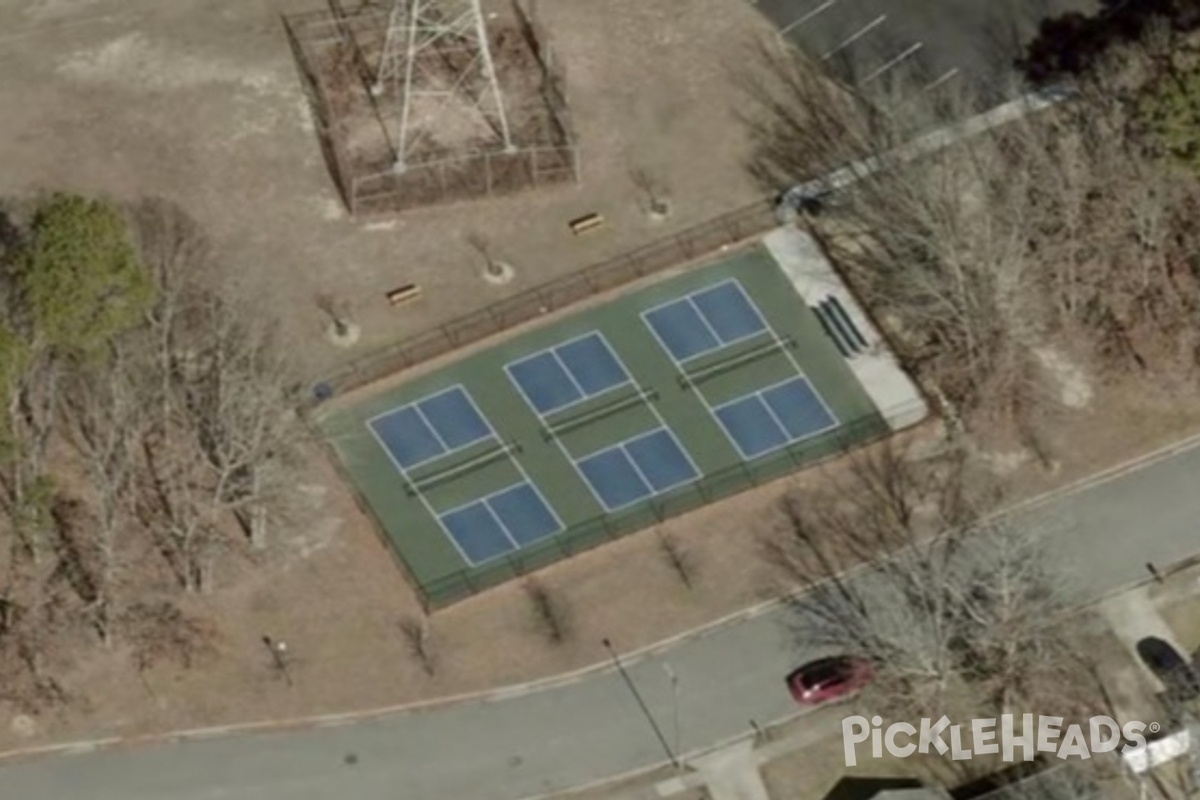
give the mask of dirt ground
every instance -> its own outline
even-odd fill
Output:
[[[650,644],[776,595],[784,585],[760,544],[777,523],[780,496],[803,482],[823,480],[835,464],[801,473],[671,521],[659,529],[675,539],[693,567],[694,587],[688,590],[664,557],[656,530],[648,530],[547,568],[538,577],[565,611],[567,635],[562,643],[552,644],[541,631],[528,598],[519,584],[512,583],[436,613],[430,624],[436,671],[429,677],[406,647],[398,622],[420,611],[417,603],[370,524],[328,466],[314,455],[312,470],[297,484],[297,516],[307,524],[273,532],[272,551],[255,563],[228,563],[217,591],[194,602],[191,611],[214,621],[221,632],[211,653],[188,671],[168,664],[152,668],[140,679],[122,651],[78,665],[59,677],[74,701],[68,709],[14,725],[11,713],[0,733],[0,749],[71,739],[133,734],[379,708],[493,688],[561,673],[604,661],[600,639],[609,635],[626,651]],[[1057,474],[1044,473],[1032,490],[1066,482],[1090,466],[1089,472],[1200,428],[1200,419],[1142,413],[1147,409],[1172,406],[1168,397],[1154,399],[1143,384],[1135,394],[1132,386],[1099,387],[1091,410],[1060,422],[1061,441],[1089,444],[1089,450],[1074,449]],[[288,643],[290,683],[275,671],[263,635]],[[1102,422],[1135,418],[1159,422],[1123,428]]]
[[[296,355],[314,375],[347,357],[433,326],[550,278],[623,252],[761,197],[743,168],[750,146],[736,112],[738,97],[729,65],[748,38],[771,30],[750,4],[737,0],[691,0],[688,15],[678,14],[674,0],[541,3],[538,10],[562,68],[581,154],[581,182],[521,196],[413,211],[398,219],[356,222],[346,218],[324,166],[279,15],[320,9],[321,0],[0,0],[0,108],[19,111],[0,115],[0,195],[63,187],[127,198],[156,193],[178,201],[204,224],[229,264],[245,273],[295,341]],[[322,336],[328,321],[313,301],[318,293],[332,293],[362,328],[362,339],[351,351],[337,349]],[[641,167],[665,184],[672,199],[672,217],[656,224],[642,212],[630,172]],[[517,278],[501,288],[482,281],[483,262],[464,239],[474,231],[490,239],[494,257],[514,265]],[[384,293],[409,282],[422,287],[423,299],[394,310]],[[566,222],[592,212],[603,214],[607,226],[582,237],[572,236]]]
[[[345,355],[325,342],[314,295],[329,290],[352,304],[366,347],[404,335],[526,287],[752,200],[759,194],[742,172],[747,145],[731,107],[732,89],[719,55],[765,23],[741,0],[692,0],[689,15],[677,15],[674,0],[541,4],[563,62],[583,153],[584,183],[549,194],[423,211],[389,223],[357,224],[343,216],[316,148],[277,15],[310,7],[307,3],[215,0],[0,0],[0,107],[21,112],[0,115],[0,194],[65,187],[126,198],[158,193],[183,203],[206,225],[229,262],[243,268],[294,337],[297,352],[314,371]],[[695,588],[687,589],[662,557],[654,531],[638,534],[547,569],[541,578],[566,609],[570,635],[559,645],[540,635],[528,599],[516,583],[437,613],[431,627],[438,668],[430,677],[407,651],[397,623],[419,607],[366,518],[315,450],[311,471],[297,482],[296,505],[306,525],[275,532],[272,551],[258,561],[225,565],[217,592],[193,603],[193,613],[216,620],[221,632],[210,654],[189,671],[163,665],[139,676],[119,649],[58,676],[74,702],[66,711],[18,721],[0,711],[0,747],[368,709],[511,684],[597,663],[605,658],[598,641],[610,635],[626,650],[649,644],[769,597],[780,588],[756,541],[774,522],[777,498],[797,481],[820,479],[808,471],[666,524],[696,566]],[[1028,492],[1067,481],[1200,428],[1200,413],[1181,388],[1162,392],[1133,379],[1094,386],[1090,404],[1053,420],[1048,436],[1060,458],[1056,472],[1029,471]],[[628,171],[636,165],[661,172],[673,191],[675,216],[659,227],[641,217]],[[517,266],[518,279],[502,291],[486,286],[462,236],[477,229],[492,237],[499,256]],[[402,311],[390,311],[382,293],[405,281],[421,283],[426,298]],[[591,211],[603,212],[610,225],[587,238],[571,238],[565,221]],[[262,636],[289,644],[289,681],[275,672]],[[987,451],[1000,465],[1029,463],[1017,452]]]

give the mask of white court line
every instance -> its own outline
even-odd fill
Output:
[[[556,530],[546,534],[530,543],[531,544],[535,543],[559,534],[567,529],[556,509],[551,505],[543,494],[540,488],[530,477],[523,466],[516,458],[510,454],[513,463],[529,486],[549,512],[558,526]],[[522,548],[529,545],[520,545]]]
[[[779,30],[779,35],[782,36],[786,34],[794,28],[805,23],[814,17],[835,4],[838,0],[827,0],[818,7],[808,12]]]
[[[549,427],[548,418],[552,415],[557,415],[574,407],[622,388],[634,384],[631,373],[627,370],[602,332],[593,330],[559,343],[555,345],[506,363],[504,369],[509,378],[544,427]],[[590,338],[596,338],[623,371],[623,380],[592,394],[585,392],[557,351],[563,346]],[[512,367],[548,355],[550,356],[580,393],[580,397],[543,413],[536,406],[522,384],[512,372]]]
[[[650,498],[656,498],[661,495],[666,494],[678,487],[693,482],[702,475],[694,469],[696,465],[692,464],[694,475],[690,478],[686,478],[661,489],[656,489],[645,474],[629,450],[629,442],[636,440],[644,440],[661,433],[665,433],[680,450],[681,454],[691,463],[690,457],[675,438],[672,430],[664,423],[662,427],[645,432],[622,444],[622,448],[627,457],[651,490]]]
[[[667,494],[679,487],[694,482],[704,476],[695,464],[690,455],[675,435],[673,430],[659,416],[656,409],[651,409],[660,423],[659,427],[637,433],[621,441],[602,448],[577,459],[571,458],[572,462],[583,479],[591,487],[591,481],[578,465],[583,462],[612,451],[619,451],[627,460],[645,486],[647,493],[620,506],[610,507],[601,500],[601,505],[610,513],[626,508],[635,504]],[[648,438],[660,432],[665,432],[678,448],[693,469],[693,477],[679,481],[661,490],[655,488],[628,449],[628,445],[632,442]],[[600,500],[594,488],[592,493]]]
[[[386,456],[400,475],[402,480],[410,489],[425,509],[438,525],[449,540],[465,563],[473,567],[476,565],[463,550],[453,535],[445,526],[440,517],[426,497],[424,493],[417,489],[414,482],[410,479],[405,469],[398,461],[372,426],[368,424],[366,427],[373,437],[384,451]]]
[[[485,504],[492,498],[508,492],[523,485],[522,481],[518,481],[485,495],[476,497],[468,501],[439,512],[441,516],[449,515],[465,509],[476,504],[481,503]]]
[[[656,328],[647,315],[663,307],[662,305],[651,309],[643,310],[640,314],[643,322],[646,326],[663,351],[676,367],[678,371],[682,371],[683,365],[685,361],[711,351],[713,350],[706,350],[699,354],[686,358],[682,362],[677,358],[672,350],[668,347]]]
[[[718,334],[717,338],[723,347],[728,347],[755,337],[770,330],[770,326],[744,288],[738,279],[730,279],[723,282],[691,294],[689,299],[694,307],[715,334],[717,333],[708,321],[707,316],[703,310],[695,300],[696,295],[708,294],[729,285],[740,295],[752,312],[761,328],[726,340]]]
[[[821,395],[807,378],[802,375],[787,379],[725,402],[713,409],[710,405],[710,410],[745,461],[756,460],[770,454],[837,429],[841,424],[836,415],[831,411]],[[797,380],[802,381],[809,387],[817,401],[827,414],[831,422],[824,427],[812,430],[799,437],[793,437],[763,395],[766,391]],[[748,456],[716,412],[721,409],[744,402],[752,397],[760,402],[785,438],[777,444],[752,456]]]
[[[956,67],[949,70],[932,83],[924,87],[923,91],[931,91],[954,77],[959,73],[959,69]]]
[[[708,411],[710,416],[718,425],[743,462],[748,461],[758,456],[751,456],[744,451],[740,443],[727,426],[724,420],[718,415],[717,410],[737,402],[745,401],[745,396],[723,403],[720,407],[714,408],[703,393],[699,386],[693,386],[693,390],[697,393],[700,401]]]
[[[839,427],[841,423],[837,416],[828,405],[811,380],[805,374],[789,380],[782,381],[774,385],[765,387],[759,390],[760,397],[770,412],[775,413],[770,404],[765,397],[765,393],[773,389],[798,380],[804,383],[830,420],[830,424],[821,429],[816,429],[796,438],[792,438],[785,425],[783,430],[789,435],[789,444],[794,444],[824,433]]]
[[[469,446],[485,438],[493,438],[501,442],[499,434],[494,428],[489,420],[476,403],[468,389],[463,384],[458,384],[457,387],[460,388],[463,395],[468,402],[475,413],[487,428],[489,432],[488,436],[482,437],[474,442],[471,442]]]
[[[510,549],[497,554],[490,558],[495,558],[513,550],[520,549],[519,545],[511,534],[501,518],[492,508],[489,500],[494,497],[507,492],[522,485],[520,481],[483,497],[472,500],[439,513],[439,521],[448,516],[477,505],[482,505],[484,509],[491,517],[501,531],[512,545]]]
[[[924,42],[917,42],[899,55],[887,62],[864,78],[857,85],[861,86],[880,76],[882,74],[922,49]]]
[[[786,426],[771,406],[766,400],[764,396],[764,388],[755,392],[755,397],[766,411],[768,415],[777,426],[780,432],[783,436],[783,443],[790,444],[792,440],[791,435]]]
[[[691,455],[678,438],[675,433],[658,414],[656,409],[655,413],[663,424],[663,428],[679,450],[687,460],[693,472],[693,477],[679,482],[658,493],[664,494],[674,490],[676,488],[683,485],[697,482],[707,475],[700,470]]]
[[[692,483],[704,477],[704,473],[697,466],[690,453],[683,445],[671,427],[666,421],[651,400],[651,394],[646,392],[639,383],[635,383],[640,395],[643,399],[645,404],[661,427],[668,435],[683,454],[693,471],[693,478],[676,484],[661,491],[654,490],[653,486],[649,487],[655,492],[652,498],[669,492],[686,483]],[[619,354],[613,352],[622,368],[627,370],[624,363]]]
[[[408,465],[407,470],[415,470],[425,465],[463,451],[489,439],[501,441],[494,428],[478,406],[469,392],[463,384],[456,384],[420,398],[414,401],[378,414],[366,420],[365,424],[382,444],[382,440],[374,426],[376,421],[410,409],[418,415],[434,437],[443,448],[441,453],[426,457],[415,463]],[[487,429],[488,433],[454,448],[450,449],[419,407],[419,404],[435,398],[457,392],[464,397]]]
[[[483,500],[483,504],[502,532],[512,545],[514,550],[520,550],[522,546],[517,540],[496,510],[492,507],[491,503]]]
[[[555,362],[560,366],[570,382],[578,391],[582,398],[588,399],[589,395],[578,382],[561,357],[555,348],[550,351],[551,356]]]
[[[616,512],[640,502],[653,495],[653,487],[643,480],[645,485],[646,493],[619,506],[610,506],[599,494],[588,475],[582,469],[579,464],[611,451],[619,451],[623,457],[630,461],[635,470],[637,466],[632,464],[632,460],[619,444],[596,451],[579,459],[571,459],[572,464],[594,497],[607,514]]]
[[[658,493],[627,447],[628,441],[621,444],[620,447],[622,453],[642,481],[649,493],[647,497],[655,497]],[[637,437],[639,440],[648,434],[643,434],[643,437]],[[638,499],[641,500],[646,498],[644,497]],[[657,432],[653,430],[651,433]]]
[[[760,335],[771,331],[770,325],[737,278],[728,278],[721,281],[695,290],[673,300],[662,303],[640,312],[643,321],[668,357],[673,361],[680,372],[686,375],[686,364]],[[662,308],[685,302],[695,312],[706,329],[712,334],[717,345],[693,354],[678,360],[659,335],[657,330],[646,316],[651,313]],[[721,337],[712,326],[704,312],[694,299],[697,295],[706,294],[731,284],[747,303],[762,327],[758,330],[726,340]]]
[[[419,402],[413,404],[412,407],[421,420],[429,429],[438,442],[443,448],[444,454],[449,454],[451,449],[424,413]]]
[[[882,24],[887,18],[887,14],[882,14],[842,42],[833,49],[822,56],[821,60],[826,61],[834,55],[867,34],[872,30]]]
[[[604,513],[608,513],[608,506],[596,491],[591,482],[579,467],[579,461],[587,458],[586,456],[580,459],[576,459],[570,452],[559,436],[551,432],[551,439],[560,453],[567,462],[571,464],[576,474],[592,496],[598,506]]]
[[[707,285],[659,303],[641,311],[640,315],[668,356],[680,367],[687,362],[701,357],[724,347],[727,343],[723,342],[720,336],[716,334],[700,309],[692,300],[695,295],[711,291],[728,284],[738,282],[733,278],[727,278],[715,283]],[[661,309],[681,304],[686,305],[692,309],[712,335],[718,346],[696,353],[681,360],[676,358],[674,354],[665,344],[654,325],[647,319],[649,315]]]
[[[693,309],[704,326],[712,335],[714,339],[718,344],[718,349],[728,345],[711,324],[699,306],[695,301],[693,296],[689,295],[686,299],[687,304]],[[706,352],[712,352],[711,350]],[[698,354],[694,357],[702,354]]]
[[[673,485],[655,494],[665,494],[686,483],[693,483],[705,477],[706,473],[700,470],[690,453],[679,439],[674,431],[655,406],[648,401],[647,406],[661,426],[682,453],[689,464],[693,472],[692,478]]]
[[[462,383],[449,386],[418,398],[406,404],[400,406],[396,406],[373,416],[366,420],[368,423],[380,418],[384,417],[405,409],[411,406],[452,393],[456,390],[464,394],[469,394]]]
[[[511,370],[512,366],[517,362],[511,362],[504,365],[504,369],[511,383],[524,400],[529,408],[535,415],[541,423],[545,424],[546,417],[537,407],[521,382],[516,377]],[[540,356],[546,353],[542,352],[534,355]],[[532,356],[523,360],[529,360]]]

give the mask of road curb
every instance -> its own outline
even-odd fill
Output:
[[[110,737],[20,748],[0,752],[0,762],[45,756],[89,753],[98,750],[170,744],[241,734],[263,734],[348,725],[376,718],[438,710],[470,703],[500,702],[539,692],[566,687],[592,676],[613,671],[612,662],[602,661],[569,672],[510,686],[364,710],[286,719],[251,722],[125,737]],[[1052,500],[1081,492],[1156,463],[1200,447],[1200,434],[1195,434],[1057,488],[1020,502],[998,512],[997,516],[1034,509]],[[739,622],[754,619],[784,605],[804,589],[755,604],[675,635],[624,653],[622,659],[627,667],[686,642],[700,639]],[[1130,588],[1126,585],[1108,594]],[[649,770],[637,770],[636,775]]]

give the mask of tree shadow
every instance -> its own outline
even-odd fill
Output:
[[[1155,20],[1163,20],[1175,32],[1189,32],[1200,26],[1200,4],[1192,0],[1102,0],[1100,10],[1092,16],[1073,11],[1044,20],[1033,40],[1027,45],[1023,56],[1017,60],[1017,65],[1029,81],[1036,85],[1042,85],[1069,77],[1076,77],[1088,72],[1114,46],[1139,42]]]

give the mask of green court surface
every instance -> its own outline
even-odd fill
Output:
[[[797,292],[765,249],[755,248],[640,289],[507,340],[419,378],[320,408],[316,418],[348,475],[430,606],[441,606],[607,540],[788,473],[858,442],[884,435],[888,426]],[[540,362],[560,358],[538,353],[599,332],[631,380],[541,416],[506,368],[530,357]],[[717,334],[730,303],[715,304],[716,292],[702,293],[735,278],[769,329],[727,342],[680,365],[642,314],[693,293],[715,301],[694,341]],[[761,420],[750,420],[736,437],[712,409],[736,402],[744,410],[739,398],[762,389],[763,407],[785,437],[809,424],[812,430],[757,456],[744,457],[734,439],[763,434]],[[608,511],[603,492],[624,492],[620,469],[597,453],[665,426],[665,432],[623,450],[645,490],[671,485],[666,492]],[[447,421],[475,419],[470,411],[430,406],[428,398],[459,398],[451,387],[460,387],[494,435]],[[575,352],[570,381],[586,396],[590,378],[576,373],[601,370],[597,360]],[[528,489],[505,492],[528,482],[555,520],[540,512]],[[565,389],[548,381],[533,386],[540,398]],[[591,482],[574,462],[584,462],[601,475]],[[407,421],[401,434],[381,428],[403,417]],[[796,383],[786,397],[767,388]],[[683,458],[673,456],[667,437],[678,443]],[[487,556],[501,540],[512,547]],[[558,350],[566,376],[567,350]],[[820,400],[802,397],[808,385]]]

